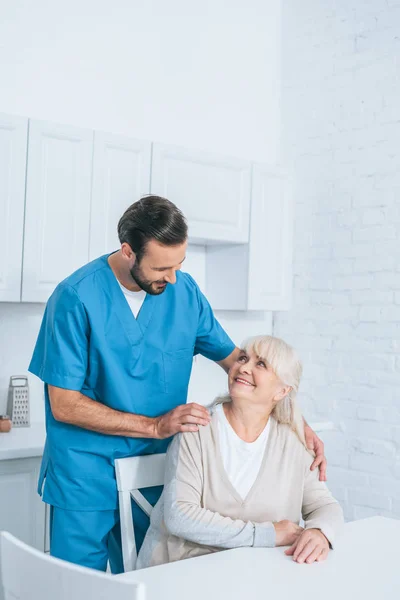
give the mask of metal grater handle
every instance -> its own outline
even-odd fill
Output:
[[[13,383],[14,381],[18,380],[22,380],[25,382],[21,385],[28,385],[28,377],[25,375],[23,375],[19,376],[15,375],[10,377],[10,386],[12,387],[16,387]]]

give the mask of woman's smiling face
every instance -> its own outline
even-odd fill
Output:
[[[231,368],[228,375],[229,393],[232,400],[239,399],[247,399],[251,401],[273,403],[273,406],[282,399],[290,391],[290,387],[283,384],[267,361],[252,352],[247,353],[242,350],[239,355],[237,360]]]

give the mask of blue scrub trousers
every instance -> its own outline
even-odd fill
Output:
[[[106,572],[108,560],[112,574],[124,573],[123,565],[120,528],[119,510],[87,511],[66,510],[51,505],[50,514],[50,555],[83,566]],[[149,525],[149,517],[132,501],[132,508],[134,523],[134,528],[137,551],[139,551]],[[140,490],[153,507],[161,494],[162,486]]]

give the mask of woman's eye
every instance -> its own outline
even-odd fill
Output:
[[[244,355],[243,355],[238,358],[238,362],[243,362],[248,358]]]
[[[266,368],[267,366],[265,362],[263,361],[258,361],[257,365],[258,363],[258,365],[263,367]]]

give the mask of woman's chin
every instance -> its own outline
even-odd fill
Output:
[[[244,389],[243,390],[242,385],[238,390],[238,386],[232,386],[231,390],[230,391],[230,397],[232,401],[236,400],[245,399],[250,399],[252,390]]]

